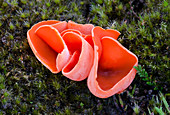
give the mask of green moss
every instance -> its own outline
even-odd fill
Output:
[[[157,113],[161,108],[164,113],[168,112],[165,106],[162,98],[160,98],[158,91],[161,90],[165,94],[169,89],[168,85],[170,82],[168,67],[169,67],[169,59],[168,54],[170,41],[169,39],[169,22],[170,16],[167,14],[170,8],[168,0],[159,1],[153,0],[146,0],[144,4],[140,1],[132,0],[126,0],[122,1],[118,0],[95,0],[91,1],[85,0],[78,1],[74,0],[38,0],[34,1],[18,0],[7,0],[5,1],[0,1],[0,63],[0,114],[84,114],[132,114],[133,112],[141,114]],[[104,28],[110,28],[119,30],[121,34],[118,41],[128,49],[136,54],[139,58],[139,62],[148,74],[150,82],[155,84],[149,86],[149,83],[141,79],[137,73],[136,77],[130,87],[120,95],[115,95],[106,99],[100,99],[92,95],[88,89],[87,86],[86,80],[79,82],[75,82],[68,79],[59,73],[54,75],[36,59],[30,48],[26,38],[26,33],[31,26],[40,21],[45,20],[49,20],[52,19],[65,21],[72,20],[78,23],[91,23],[97,26],[101,26]],[[153,89],[157,86],[157,90]]]

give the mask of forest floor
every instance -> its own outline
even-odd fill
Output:
[[[169,104],[170,102],[170,75],[169,67],[170,23],[170,3],[166,0],[95,0],[36,0],[32,1],[22,0],[0,0],[0,115],[19,114],[68,114],[97,114],[112,115],[121,114],[125,115],[134,114],[170,114]],[[87,86],[87,80],[77,82],[70,80],[62,75],[61,73],[53,74],[37,60],[28,44],[26,32],[36,23],[45,20],[52,20],[66,21],[70,20],[82,24],[89,23],[106,28],[116,29],[122,33],[118,39],[121,44],[134,53],[139,59],[139,63],[138,72],[133,82],[123,93],[114,95],[105,99],[98,98],[91,94]]]

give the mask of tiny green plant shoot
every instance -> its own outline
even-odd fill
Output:
[[[157,90],[158,88],[156,83],[153,79],[152,81],[152,77],[148,75],[148,74],[145,69],[142,68],[141,65],[137,65],[139,66],[134,66],[134,67],[137,71],[139,76],[141,77],[143,81],[146,81],[146,84],[151,86],[155,86],[154,90]]]
[[[151,100],[149,101],[148,110],[149,114],[155,113],[161,115],[163,115],[170,114],[169,104],[168,103],[165,96],[167,95],[164,96],[160,91],[159,93],[159,97],[157,96],[153,96]]]

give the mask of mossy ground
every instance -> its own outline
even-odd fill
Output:
[[[40,0],[31,1],[23,0],[0,0],[0,114],[37,114],[41,113],[54,114],[105,114],[151,114],[149,113],[161,114],[161,112],[168,113],[167,104],[165,104],[165,96],[168,103],[170,103],[170,75],[168,70],[169,66],[169,57],[170,33],[170,3],[166,0],[103,0]],[[139,63],[145,70],[148,74],[149,79],[142,79],[137,73],[136,77],[130,86],[121,94],[115,95],[106,99],[100,99],[92,95],[88,89],[87,86],[86,80],[79,82],[72,81],[63,76],[61,73],[57,74],[53,74],[38,61],[32,52],[28,44],[26,37],[26,33],[31,26],[40,21],[52,19],[64,21],[72,20],[78,23],[89,23],[106,28],[110,28],[119,30],[122,33],[118,40],[128,49],[136,54],[139,59]]]

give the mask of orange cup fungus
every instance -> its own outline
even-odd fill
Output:
[[[74,22],[70,21],[63,21],[49,20],[47,21],[43,21],[36,24],[27,32],[27,38],[30,46],[37,59],[53,73],[57,73],[61,71],[63,75],[72,80],[79,81],[83,80],[87,78],[87,83],[88,87],[92,94],[100,98],[106,98],[111,96],[117,93],[120,93],[128,87],[131,83],[135,77],[136,71],[133,67],[138,65],[138,59],[135,54],[134,54],[121,45],[117,40],[117,39],[120,34],[117,30],[109,29],[105,30],[100,27],[95,27],[91,24],[78,24]]]

